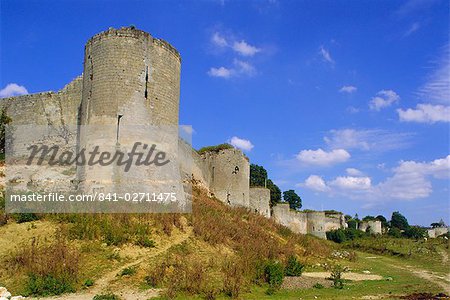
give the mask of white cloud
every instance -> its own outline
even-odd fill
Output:
[[[234,70],[223,67],[221,67],[217,68],[213,67],[208,71],[208,75],[215,77],[225,78],[225,79],[229,78],[233,75],[233,71]]]
[[[370,177],[357,175],[349,176],[339,176],[332,180],[326,181],[321,177],[314,175],[309,176],[310,179],[300,185],[316,191],[325,192],[331,195],[337,195],[355,199],[360,199],[368,203],[374,203],[393,200],[411,200],[429,197],[433,191],[432,184],[429,178],[433,178],[446,180],[450,179],[450,154],[444,158],[438,159],[428,162],[404,161],[399,162],[398,166],[391,170],[392,175],[374,186]]]
[[[323,60],[329,63],[334,64],[334,60],[333,60],[329,51],[322,46],[321,46],[319,50],[319,54],[320,54]]]
[[[357,91],[357,87],[350,85],[345,85],[339,90],[340,91],[338,92],[351,94]]]
[[[227,79],[233,77],[250,77],[256,74],[256,69],[251,63],[244,61],[236,59],[233,62],[233,67],[229,68],[225,67],[216,68],[212,68],[208,71],[208,75],[212,76],[213,77],[218,77]]]
[[[348,128],[347,129],[331,130],[328,135],[324,137],[324,140],[331,148],[336,149],[340,148],[347,149],[369,150],[382,152],[391,150],[395,150],[403,148],[409,145],[411,140],[412,134],[408,133],[399,133],[376,129],[364,130],[359,130]]]
[[[239,54],[243,56],[252,56],[261,51],[262,50],[258,48],[247,43],[246,41],[242,40],[240,41],[235,41],[233,44],[232,49]]]
[[[336,177],[333,181],[329,182],[329,185],[332,186],[336,187],[340,189],[349,190],[367,190],[371,188],[371,179],[368,177],[364,177],[342,176],[338,176],[340,177]]]
[[[211,43],[212,41],[213,45],[220,47],[227,47],[228,45],[228,43],[225,37],[220,34],[221,33],[216,32],[212,35],[211,39]]]
[[[395,103],[396,103],[400,100],[400,96],[395,92],[392,90],[382,90],[377,93],[377,96],[373,97],[369,104],[370,109],[372,110],[379,111],[383,108],[385,108],[390,106]]]
[[[302,186],[315,191],[321,191],[321,192],[325,191],[329,189],[326,185],[325,180],[324,182],[323,178],[317,175],[311,175],[306,179],[304,183],[299,184],[299,186]]]
[[[320,149],[314,150],[304,150],[300,151],[296,158],[301,162],[309,164],[320,165],[330,165],[347,161],[350,157],[350,154],[346,150],[342,149],[337,149],[327,152],[319,148]]]
[[[347,168],[346,171],[347,174],[351,176],[361,176],[364,174],[361,171],[355,168]]]
[[[394,169],[394,175],[388,178],[378,186],[380,193],[394,199],[409,200],[428,197],[432,192],[432,185],[428,178],[429,176],[440,179],[446,179],[450,178],[450,154],[445,158],[439,159],[429,162],[401,161],[399,166]]]
[[[246,151],[251,151],[254,147],[254,145],[249,140],[238,138],[240,137],[233,136],[230,141],[230,144],[236,148]]]
[[[3,98],[17,96],[28,94],[28,92],[26,88],[15,83],[10,83],[6,85],[6,87],[0,90],[0,98]]]
[[[350,106],[346,108],[347,112],[354,114],[354,113],[358,113],[359,111],[359,109],[352,106]]]
[[[450,122],[450,106],[437,105],[427,104],[418,104],[414,110],[410,108],[405,110],[401,109],[397,109],[400,121],[407,122],[434,123],[437,122]]]

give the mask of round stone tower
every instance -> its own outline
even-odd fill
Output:
[[[181,58],[176,49],[166,42],[152,37],[149,33],[130,27],[116,29],[111,28],[92,37],[85,45],[85,50],[82,95],[79,122],[78,147],[88,152],[100,146],[100,151],[131,153],[136,142],[150,146],[157,144],[157,150],[165,152],[168,156],[175,155],[178,148],[178,126]],[[176,171],[153,167],[133,167],[126,171],[116,164],[102,165],[81,165],[77,170],[79,186],[83,191],[90,192],[94,190],[118,192],[141,192],[141,188],[145,186],[150,190],[151,182],[144,183],[141,181],[156,177],[162,181],[168,182]]]
[[[180,80],[181,59],[179,53],[169,44],[162,40],[153,38],[150,34],[132,27],[117,29],[110,29],[93,36],[87,43],[85,47],[81,117],[80,124],[85,125],[115,125],[119,123],[125,125],[178,125]]]

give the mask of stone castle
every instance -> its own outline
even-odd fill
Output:
[[[5,109],[13,124],[20,125],[30,124],[60,127],[83,124],[96,125],[117,125],[117,139],[120,125],[178,125],[181,59],[177,50],[168,43],[134,27],[117,29],[111,28],[92,37],[85,46],[83,74],[75,79],[58,92],[46,92],[3,99],[1,104]],[[298,233],[309,234],[324,238],[327,231],[347,227],[343,214],[314,211],[291,211],[288,204],[282,203],[270,208],[270,192],[266,187],[249,187],[250,163],[247,157],[238,149],[226,149],[199,154],[189,145],[180,140],[180,147],[186,156],[192,157],[192,164],[181,168],[188,171],[192,180],[202,185],[221,201],[232,206],[243,206],[274,220]],[[360,230],[369,228],[371,232],[381,233],[381,224],[370,224]],[[77,175],[84,178],[89,176],[89,172],[85,170]],[[87,143],[93,136],[82,136],[80,140]],[[111,143],[115,143],[115,136],[110,134]],[[74,147],[77,140],[70,140]],[[93,138],[99,138],[98,132]],[[67,177],[67,181],[74,179]]]

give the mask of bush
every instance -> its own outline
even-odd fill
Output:
[[[139,246],[141,246],[147,248],[154,248],[156,246],[155,242],[147,237],[142,237],[138,239],[135,244]]]
[[[74,292],[78,277],[79,256],[77,250],[70,247],[66,241],[61,235],[57,235],[55,241],[49,245],[39,245],[37,241],[33,240],[30,246],[24,247],[10,258],[7,263],[14,269],[24,270],[28,277],[25,282],[26,295],[46,296],[51,295],[58,295],[65,292]]]
[[[417,239],[421,239],[427,236],[427,231],[423,228],[416,226],[411,226],[405,230],[404,235],[408,238]]]
[[[226,295],[234,299],[238,298],[241,292],[243,284],[244,277],[244,271],[241,263],[237,262],[232,259],[227,259],[222,267],[222,272],[224,277],[223,286],[223,290]]]
[[[13,217],[16,221],[18,223],[22,223],[34,221],[39,219],[39,218],[36,214],[32,213],[16,213],[18,214],[14,214]]]
[[[352,240],[365,236],[369,235],[368,234],[357,229],[351,228],[347,228],[345,229],[340,229],[332,230],[326,233],[327,239],[333,241],[337,243],[342,243],[346,241]]]
[[[304,266],[299,262],[295,256],[291,255],[288,260],[285,270],[285,275],[288,276],[301,276]]]
[[[93,299],[94,300],[120,300],[120,299],[117,295],[110,293],[106,294],[103,294],[95,295]]]
[[[317,284],[314,284],[313,288],[319,289],[323,289],[325,287],[321,284],[319,283],[315,283]]]
[[[207,152],[218,152],[222,150],[235,148],[233,146],[227,143],[223,143],[225,144],[221,144],[213,146],[207,146],[202,148],[197,151],[199,155]]]
[[[136,271],[135,267],[129,267],[125,268],[121,271],[119,275],[122,276],[130,276],[135,274],[136,272]]]
[[[388,234],[390,236],[397,238],[401,238],[402,236],[401,230],[396,227],[393,227],[389,229]]]
[[[94,280],[90,279],[86,279],[84,283],[83,284],[84,287],[90,287],[94,285]]]
[[[344,285],[344,281],[342,278],[342,274],[347,270],[340,265],[338,264],[331,268],[331,274],[330,278],[333,282],[333,286],[338,289],[342,289]]]
[[[274,261],[270,261],[266,264],[265,271],[265,275],[266,281],[269,285],[269,289],[267,290],[267,294],[271,295],[272,294],[280,288],[283,281],[284,275],[284,271],[283,267],[280,262]]]
[[[74,292],[75,290],[74,286],[69,277],[56,277],[52,275],[42,275],[31,273],[28,277],[26,284],[26,290],[25,294],[30,295],[39,295],[44,296],[55,295],[59,295],[66,292]]]

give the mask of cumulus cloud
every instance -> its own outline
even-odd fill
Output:
[[[345,85],[338,90],[340,91],[338,92],[351,94],[357,91],[357,87],[350,85]]]
[[[211,37],[211,41],[213,44],[214,45],[218,47],[227,47],[228,45],[228,43],[225,37],[220,34],[219,32],[215,32]]]
[[[380,90],[375,97],[373,97],[369,104],[370,109],[372,110],[379,111],[384,108],[388,107],[395,103],[399,102],[400,98],[400,97],[397,93],[392,90]]]
[[[351,176],[361,176],[364,174],[361,171],[355,168],[347,168],[346,171],[347,174]]]
[[[224,78],[226,79],[230,78],[233,74],[233,71],[234,70],[223,67],[221,67],[217,68],[213,67],[208,71],[208,75],[214,77]]]
[[[410,108],[405,110],[401,109],[397,109],[400,121],[407,122],[432,123],[439,122],[450,122],[450,106],[437,105],[427,104],[418,104],[414,110]]]
[[[19,85],[15,83],[9,83],[4,88],[0,90],[0,98],[3,98],[17,96],[28,94],[28,93],[27,89],[23,86]]]
[[[399,162],[398,166],[391,170],[392,175],[377,184],[372,184],[371,177],[354,174],[353,177],[348,170],[349,176],[338,176],[330,181],[326,181],[320,176],[312,175],[301,185],[314,191],[325,192],[334,195],[338,195],[356,199],[361,199],[368,202],[376,203],[376,202],[396,199],[405,201],[429,197],[433,191],[432,185],[430,178],[449,180],[450,176],[450,154],[448,156],[428,162],[404,161]]]
[[[315,191],[319,191],[321,192],[325,191],[329,189],[326,184],[323,178],[317,175],[311,175],[306,179],[304,183],[299,184],[299,186],[302,186]]]
[[[213,77],[217,77],[221,78],[228,79],[232,77],[250,77],[256,74],[256,69],[251,63],[244,61],[236,59],[233,62],[233,66],[231,67],[226,67],[212,68],[208,71],[208,75]]]
[[[303,150],[298,153],[296,157],[299,161],[305,163],[309,164],[326,166],[344,162],[350,158],[350,154],[346,150],[342,149],[337,149],[327,152],[319,148],[320,149],[314,150]]]
[[[377,129],[361,129],[361,130],[349,128],[344,128],[346,129],[331,130],[328,135],[324,137],[324,140],[331,148],[336,149],[340,148],[347,149],[369,150],[381,152],[400,149],[408,146],[411,142],[413,134],[409,133],[400,133]]]
[[[244,151],[251,151],[254,147],[254,146],[250,141],[250,140],[240,138],[236,136],[233,136],[230,140],[230,144],[236,148],[240,149]]]
[[[242,40],[238,42],[237,41],[233,43],[232,49],[239,54],[243,56],[252,56],[261,51],[262,50],[258,48],[247,43],[246,41]]]
[[[368,177],[362,177],[344,176],[340,176],[338,177],[337,177],[328,184],[332,186],[342,189],[349,190],[367,190],[371,188],[371,179]]]
[[[329,51],[322,46],[321,46],[319,50],[319,54],[322,58],[324,61],[329,63],[334,64],[334,60],[333,60]]]

